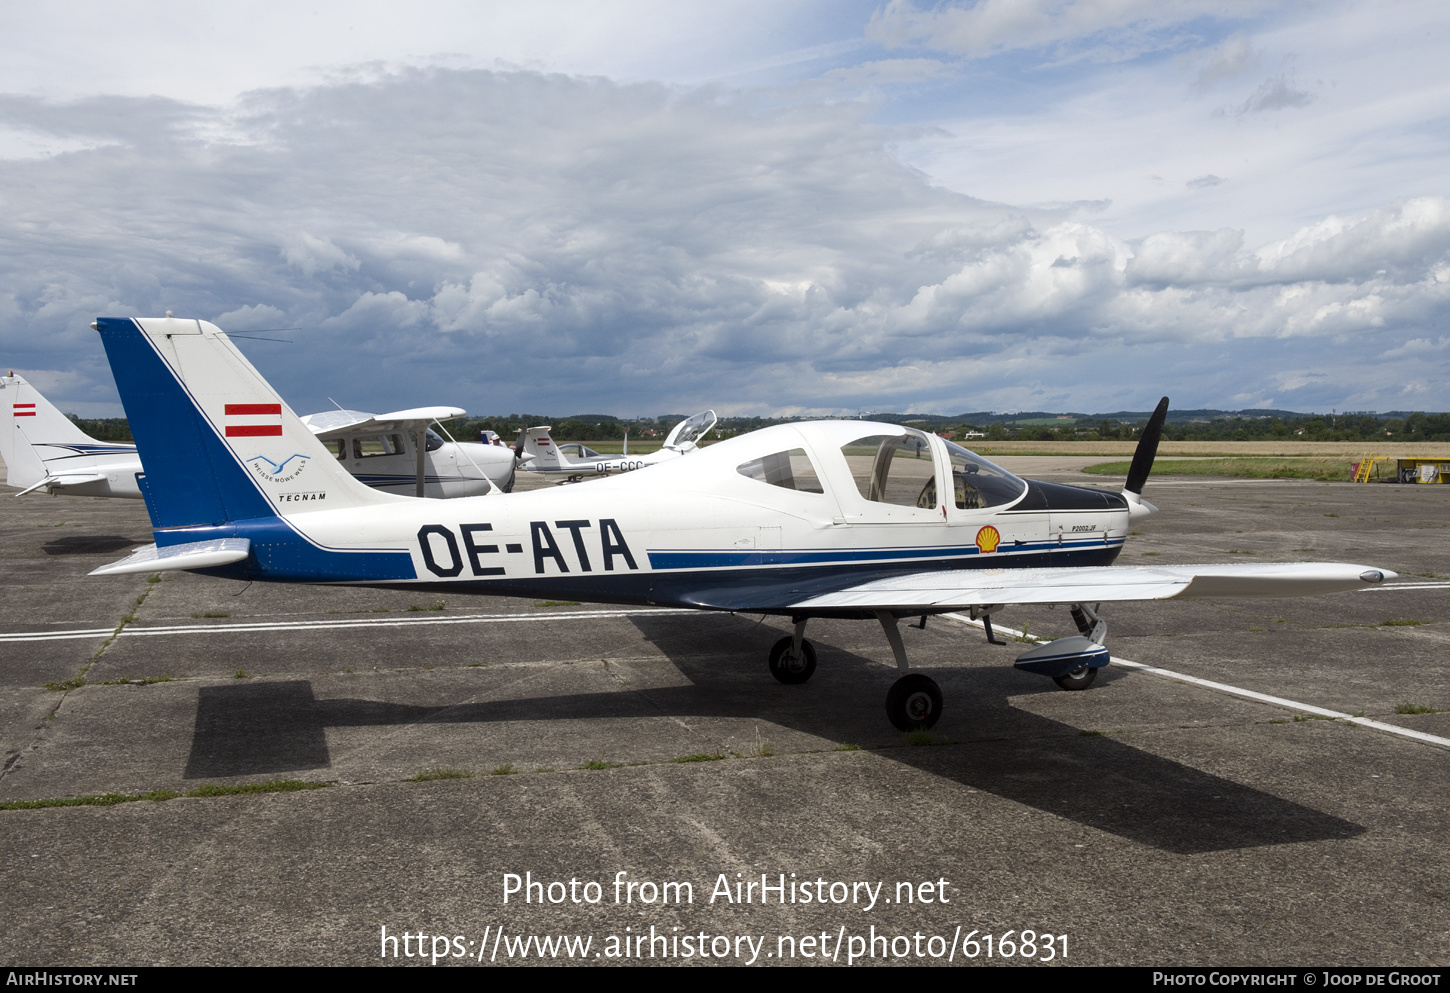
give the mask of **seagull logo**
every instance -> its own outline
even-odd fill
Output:
[[[294,479],[305,470],[311,456],[295,453],[277,461],[263,455],[254,456],[246,460],[259,477],[271,482],[288,482]]]

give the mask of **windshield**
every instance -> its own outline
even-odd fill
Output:
[[[980,509],[1000,506],[1014,501],[1026,491],[1026,483],[995,464],[951,442],[944,442],[949,454],[955,494],[955,504],[958,509]]]

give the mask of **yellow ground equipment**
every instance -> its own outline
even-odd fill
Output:
[[[1360,483],[1375,481],[1410,483],[1444,483],[1450,480],[1450,459],[1442,457],[1387,457],[1367,456],[1353,466],[1353,481]],[[1390,463],[1394,464],[1393,476],[1389,473]]]

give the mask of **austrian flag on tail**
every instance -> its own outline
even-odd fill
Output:
[[[13,417],[31,417],[36,416],[35,403],[15,403],[13,406]]]
[[[282,435],[281,416],[281,405],[277,403],[240,403],[225,405],[225,436],[230,437],[270,437]]]

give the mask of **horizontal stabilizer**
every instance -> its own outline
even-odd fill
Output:
[[[14,494],[17,498],[42,487],[49,489],[72,487],[91,483],[102,482],[108,478],[105,474],[97,473],[72,473],[47,477]]]
[[[153,544],[140,548],[122,560],[95,569],[89,575],[114,575],[210,568],[231,564],[246,559],[250,553],[251,541],[245,538],[225,538],[160,547]]]

